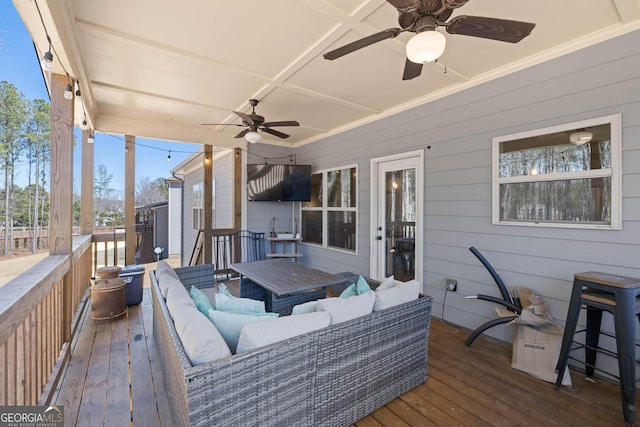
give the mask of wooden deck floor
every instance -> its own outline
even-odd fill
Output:
[[[572,372],[574,387],[556,391],[552,385],[510,368],[511,350],[509,345],[481,337],[469,349],[463,345],[468,332],[433,319],[429,347],[429,380],[355,424],[359,427],[459,426],[624,426],[618,386],[601,381],[595,384],[584,381],[579,373]],[[99,323],[92,321],[88,312],[84,314],[80,331],[74,343],[72,355],[52,404],[65,405],[65,426],[173,426],[157,352],[152,335],[152,312],[150,290],[146,287],[142,305],[128,308],[127,316],[111,322]]]

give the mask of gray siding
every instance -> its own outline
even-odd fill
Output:
[[[247,230],[255,232],[264,232],[269,236],[272,218],[276,217],[276,231],[291,230],[294,213],[297,218],[300,213],[294,207],[300,203],[286,202],[247,201]],[[290,148],[271,146],[263,144],[250,145],[248,146],[247,164],[258,163],[265,163],[284,164],[289,163],[288,156],[294,153]],[[297,164],[303,164],[299,160]]]
[[[213,175],[215,184],[214,219],[214,228],[233,228],[233,168],[234,160],[233,151],[229,151],[219,158],[214,158],[213,171]]]
[[[494,266],[508,285],[530,286],[550,307],[550,312],[560,323],[564,323],[574,273],[593,270],[640,277],[640,99],[640,32],[632,33],[481,85],[362,127],[296,149],[298,163],[310,163],[321,169],[358,162],[359,200],[358,255],[349,255],[304,244],[304,263],[328,271],[352,271],[365,274],[369,271],[369,210],[370,158],[425,148],[425,224],[423,272],[425,292],[434,297],[434,315],[468,328],[474,328],[487,320],[495,317],[495,304],[463,298],[478,293],[498,295],[497,289],[488,273],[467,249],[475,245]],[[623,129],[623,229],[619,231],[496,226],[491,224],[491,147],[492,137],[607,115],[621,112]],[[445,277],[458,278],[458,292],[447,294],[446,307],[442,310]],[[500,326],[490,330],[489,334],[503,340],[511,340],[511,327]],[[604,328],[612,329],[612,323],[606,315]]]

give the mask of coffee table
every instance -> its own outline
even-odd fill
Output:
[[[281,315],[289,315],[294,305],[326,297],[326,286],[345,284],[346,278],[314,269],[284,259],[273,259],[244,263],[231,264],[231,268],[241,275],[240,282],[240,297],[264,300],[267,311],[277,312]]]

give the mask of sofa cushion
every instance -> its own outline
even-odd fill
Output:
[[[238,342],[237,349],[238,354],[281,341],[316,330],[330,326],[331,317],[328,312],[314,312],[299,315],[265,319],[260,321],[246,324],[242,329]]]
[[[220,333],[224,339],[231,351],[235,354],[240,334],[244,325],[249,323],[258,321],[270,317],[278,317],[278,313],[244,313],[228,312],[217,310],[210,310],[208,316]]]
[[[316,311],[318,301],[311,301],[296,305],[295,305],[292,309],[291,315],[297,315],[314,312]]]
[[[401,282],[390,288],[379,290],[378,288],[375,293],[375,302],[374,311],[380,311],[407,302],[417,299],[421,290],[421,284],[416,280],[414,279],[407,282]]]
[[[179,281],[179,277],[172,267],[166,262],[166,261],[162,260],[158,262],[155,272],[156,279],[162,295],[166,300],[169,285],[170,281],[165,281],[166,277],[172,278]]]
[[[209,309],[215,309],[215,308],[209,297],[202,291],[195,286],[191,286],[189,293],[195,304],[198,310],[206,316],[208,316]]]
[[[184,306],[189,306],[196,308],[195,304],[189,293],[179,280],[170,277],[166,277],[162,280],[166,280],[170,281],[167,294],[166,303],[167,307],[172,318],[174,318],[176,312]]]
[[[238,298],[221,293],[217,293],[215,299],[215,306],[216,310],[237,312],[250,313],[265,313],[265,303],[262,301],[246,298]]]
[[[361,295],[371,290],[370,286],[366,280],[363,276],[359,276],[357,282],[353,284],[348,287],[340,294],[340,298],[346,298],[354,296]]]
[[[348,298],[340,298],[322,299],[318,301],[317,307],[317,311],[327,311],[331,316],[331,324],[339,323],[363,316],[371,313],[375,302],[375,295],[374,291],[369,291],[363,294]]]
[[[204,363],[210,362],[231,356],[231,352],[225,341],[216,328],[204,315],[195,308],[187,305],[182,307],[174,316],[174,322],[176,330],[184,348],[192,364],[197,365]]]

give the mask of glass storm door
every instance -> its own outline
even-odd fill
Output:
[[[420,221],[422,210],[420,195],[422,191],[422,161],[421,157],[409,157],[396,160],[381,161],[377,163],[376,198],[375,214],[376,220],[372,232],[375,239],[372,260],[372,271],[378,280],[393,274],[396,280],[407,281],[421,275],[422,244],[420,238],[422,234]]]

